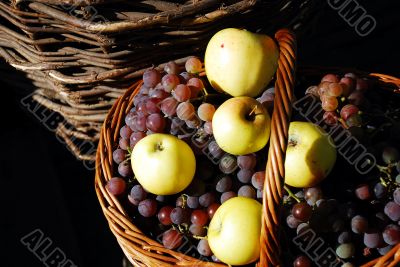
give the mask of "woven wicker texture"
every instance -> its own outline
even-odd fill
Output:
[[[137,78],[141,76],[144,68],[172,60],[183,61],[185,56],[203,52],[210,37],[220,29],[228,27],[243,27],[255,31],[262,28],[264,32],[274,32],[277,27],[291,27],[298,33],[304,29],[304,22],[311,19],[323,4],[316,0],[295,0],[291,1],[275,0],[231,0],[222,2],[217,0],[183,1],[169,1],[147,0],[140,1],[94,0],[52,0],[16,1],[0,0],[0,55],[12,66],[25,72],[36,88],[34,99],[48,108],[60,113],[65,119],[66,123],[60,125],[57,132],[66,142],[80,159],[94,159],[94,155],[88,155],[81,151],[78,144],[71,140],[83,140],[97,142],[101,126],[109,110],[114,103]]]

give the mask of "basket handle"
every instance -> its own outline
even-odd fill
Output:
[[[279,234],[280,212],[283,195],[284,175],[285,177],[284,168],[285,156],[287,145],[288,135],[288,131],[292,110],[292,104],[294,97],[293,89],[295,77],[296,43],[295,35],[290,31],[286,29],[281,29],[274,35],[280,47],[280,53],[276,78],[275,87],[274,109],[271,121],[271,129],[270,144],[266,169],[266,178],[264,183],[263,198],[263,208],[261,236],[260,240],[261,248],[260,260],[257,267],[276,266],[280,266],[280,249]]]

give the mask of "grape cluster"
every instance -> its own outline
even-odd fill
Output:
[[[329,125],[335,125],[339,121],[343,123],[346,127],[361,126],[362,122],[361,109],[368,106],[368,102],[365,96],[365,92],[369,90],[370,86],[369,81],[358,77],[352,73],[346,73],[343,77],[333,74],[328,74],[323,77],[319,85],[310,87],[306,90],[306,94],[311,94],[319,98],[321,102],[322,108],[325,111],[323,117],[324,121]]]
[[[352,189],[353,199],[347,202],[339,202],[340,200],[325,198],[321,187],[306,188],[295,193],[286,187],[287,193],[284,197],[284,205],[287,211],[286,224],[288,228],[295,230],[294,234],[299,237],[307,230],[311,230],[324,239],[335,250],[338,260],[342,261],[343,266],[356,266],[350,261],[373,255],[384,255],[400,242],[400,158],[398,150],[393,146],[383,148],[382,155],[382,165],[378,165],[380,179],[374,179],[367,183],[362,183]],[[303,255],[295,259],[294,266],[310,266],[310,259]]]
[[[199,59],[192,57],[186,61],[184,68],[171,61],[165,65],[163,72],[156,69],[149,69],[143,73],[143,83],[133,101],[133,108],[126,114],[125,123],[120,129],[119,145],[113,152],[113,159],[116,165],[119,176],[111,179],[107,185],[108,192],[121,199],[127,196],[128,203],[132,208],[136,218],[155,222],[158,226],[155,231],[161,235],[161,242],[167,249],[177,249],[188,240],[195,246],[199,255],[214,261],[219,261],[212,253],[207,241],[207,228],[210,221],[221,204],[233,197],[238,196],[248,197],[262,201],[262,191],[265,178],[265,161],[255,153],[241,156],[234,156],[223,151],[213,138],[212,118],[222,99],[213,101],[209,100],[211,93],[205,91],[205,84],[199,74],[202,70],[202,64]],[[136,144],[145,137],[154,133],[169,133],[176,136],[189,144],[196,156],[196,173],[191,185],[179,194],[170,196],[160,196],[149,193],[135,179],[130,163],[130,155]],[[270,87],[257,100],[270,110],[273,104],[274,90]]]

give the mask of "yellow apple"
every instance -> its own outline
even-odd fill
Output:
[[[288,185],[301,188],[314,186],[323,180],[331,171],[336,161],[337,153],[333,140],[321,127],[309,122],[297,122],[291,122],[289,126],[289,137],[288,146],[286,151],[285,168],[285,183]]]
[[[196,163],[194,153],[187,143],[170,134],[160,134],[158,133],[149,135],[139,141],[135,146],[131,155],[131,165],[136,178],[143,188],[149,192],[158,195],[170,195],[178,193],[184,190],[192,181],[195,173]]]
[[[222,150],[234,155],[242,155],[255,152],[263,148],[268,142],[270,134],[270,117],[263,105],[251,97],[242,96],[231,98],[220,105],[214,114],[212,121],[213,132],[215,140]]]
[[[259,258],[260,250],[261,218],[262,220],[262,205],[255,200],[245,197],[235,197],[226,201],[218,208],[209,225],[207,236],[210,247],[215,256],[224,263],[232,265],[245,265],[254,262]]]
[[[279,54],[279,50],[273,39],[266,35],[253,33],[243,29],[227,28],[218,32],[212,37],[207,46],[205,54],[205,70],[209,81],[213,88],[219,91],[223,91],[233,96],[249,96],[253,97],[259,95],[264,88],[268,85],[276,71]]]

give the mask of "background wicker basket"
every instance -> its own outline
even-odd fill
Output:
[[[316,0],[294,0],[290,1],[274,0],[230,0],[222,2],[215,0],[166,1],[152,0],[133,1],[115,0],[49,0],[19,1],[0,0],[0,56],[17,69],[25,72],[36,88],[33,98],[46,107],[61,114],[65,120],[59,126],[56,132],[62,137],[77,157],[83,160],[93,160],[94,155],[82,150],[81,141],[97,142],[102,123],[112,105],[143,72],[144,68],[174,59],[181,63],[185,56],[203,52],[209,38],[218,30],[227,27],[245,27],[254,31],[261,28],[265,31],[273,32],[278,27],[290,27],[297,32],[304,30],[303,22],[310,20],[324,3]]]
[[[95,180],[96,192],[102,208],[111,229],[126,256],[134,266],[226,266],[217,263],[203,262],[177,252],[166,249],[157,242],[146,236],[142,232],[130,219],[118,199],[108,192],[105,187],[108,180],[112,178],[115,170],[113,165],[112,152],[118,144],[118,134],[124,117],[132,107],[134,98],[140,88],[140,82],[135,82],[114,105],[107,116],[101,132],[99,145],[96,158],[96,176]],[[280,212],[283,194],[284,161],[288,135],[288,127],[291,115],[291,106],[293,99],[294,80],[296,53],[295,39],[293,34],[286,30],[280,30],[275,36],[281,51],[275,85],[275,92],[274,109],[272,118],[270,144],[263,195],[263,221],[261,243],[261,256],[257,266],[280,266],[280,244],[279,240],[280,224]],[[383,256],[365,264],[361,267],[399,266],[400,260],[400,244],[393,248],[390,252]],[[380,84],[389,85],[392,91],[394,84],[396,88],[394,92],[398,92],[400,85],[400,79],[386,75],[360,72],[359,74],[379,80]],[[316,73],[314,69],[305,68],[301,74]]]

